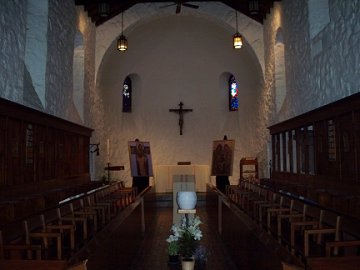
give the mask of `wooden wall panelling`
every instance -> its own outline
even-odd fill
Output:
[[[44,178],[46,164],[45,163],[45,153],[46,133],[46,127],[42,125],[38,125],[35,130],[34,143],[34,152],[35,178],[35,182],[41,182]]]
[[[318,121],[314,124],[315,132],[315,141],[316,145],[315,149],[316,165],[316,174],[322,175],[326,174],[327,170],[328,163],[327,161],[328,157],[327,152],[327,138],[326,140],[327,134],[326,129],[324,121]]]
[[[8,146],[7,150],[8,154],[7,155],[7,159],[6,163],[7,165],[5,169],[7,171],[6,184],[9,185],[17,185],[23,183],[23,168],[21,160],[21,156],[22,152],[21,149],[23,148],[21,144],[22,140],[21,136],[22,132],[22,122],[19,120],[9,118],[7,122],[7,136]]]
[[[65,132],[60,130],[57,130],[56,135],[57,135],[56,138],[57,139],[56,144],[56,151],[55,155],[56,159],[56,166],[55,164],[56,171],[56,175],[58,179],[64,179],[65,175],[65,170],[66,166],[65,161],[65,146],[64,148],[65,140]]]
[[[57,141],[57,137],[55,131],[51,128],[46,128],[45,133],[45,146],[44,150],[45,162],[45,166],[44,177],[43,181],[47,181],[51,180],[55,178],[55,163],[56,165],[55,159],[56,149],[55,151]]]
[[[354,146],[353,113],[348,113],[342,115],[338,117],[338,131],[339,147],[340,177],[341,181],[348,182],[354,182],[356,179],[356,175],[354,172],[356,171],[355,162],[355,152],[356,148],[352,146]]]
[[[61,188],[72,184],[77,185],[80,183],[90,182],[90,178],[88,168],[88,145],[90,141],[92,129],[55,117],[7,100],[0,98],[0,199],[13,198],[16,196],[28,195],[52,189]],[[68,178],[74,179],[70,183],[66,180]]]
[[[6,175],[5,164],[7,152],[6,151],[7,140],[6,133],[6,117],[0,116],[0,187],[6,185]]]
[[[360,183],[360,110],[356,110],[354,113],[354,127],[353,125],[354,136],[355,160],[355,164],[356,182],[359,183]],[[360,197],[359,200],[360,202]]]
[[[24,183],[33,183],[35,182],[35,178],[34,157],[34,139],[35,131],[34,133],[35,128],[36,128],[34,124],[29,122],[23,122],[23,126],[22,124],[24,135],[24,152],[23,154],[25,155],[24,160]]]

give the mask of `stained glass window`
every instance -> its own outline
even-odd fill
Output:
[[[131,112],[132,102],[132,86],[131,79],[128,77],[126,77],[123,84],[123,90],[122,94],[123,98],[123,106],[122,111],[125,112]]]
[[[238,109],[238,85],[234,76],[232,74],[229,79],[229,111],[237,111]]]

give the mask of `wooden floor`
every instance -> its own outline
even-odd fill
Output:
[[[136,213],[132,215],[102,242],[98,249],[89,256],[88,267],[89,270],[104,270],[127,269],[137,270],[144,269],[152,270],[169,269],[181,269],[180,265],[168,265],[167,244],[165,240],[168,237],[172,223],[172,207],[157,207],[151,216],[149,213],[146,218],[146,234],[142,237],[139,217]],[[243,225],[237,221],[232,224],[226,224],[227,230],[226,237],[220,236],[217,231],[217,208],[215,204],[214,207],[207,207],[203,206],[197,207],[197,213],[200,217],[203,223],[201,226],[204,236],[201,242],[207,248],[210,253],[205,270],[219,270],[221,269],[232,270],[238,269],[247,270],[278,270],[282,269],[280,260],[276,259],[272,253],[248,230],[244,230],[243,233],[232,236],[231,226],[238,227]],[[222,239],[232,239],[231,241],[224,242]],[[146,211],[147,214],[152,211]],[[239,248],[243,250],[235,250]]]

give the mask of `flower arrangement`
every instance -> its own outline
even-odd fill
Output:
[[[170,253],[170,246],[177,244],[178,246],[178,253],[186,260],[190,259],[194,254],[198,245],[198,241],[202,239],[202,233],[200,227],[201,222],[199,216],[195,216],[192,218],[183,218],[180,225],[174,224],[171,229],[172,234],[165,240],[169,243],[168,250]]]

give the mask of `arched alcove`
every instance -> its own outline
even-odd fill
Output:
[[[174,164],[182,160],[189,160],[194,164],[211,164],[211,142],[216,139],[222,139],[225,134],[239,143],[240,147],[236,149],[235,163],[238,164],[240,157],[250,153],[254,155],[257,148],[256,143],[248,141],[256,129],[256,116],[259,110],[258,97],[261,93],[260,86],[263,79],[261,67],[251,47],[244,46],[241,50],[234,50],[232,46],[232,29],[227,29],[211,20],[190,16],[174,16],[155,19],[139,25],[126,35],[129,42],[129,49],[123,53],[116,50],[115,39],[105,54],[98,73],[97,86],[104,103],[104,123],[112,145],[117,152],[110,153],[112,163],[125,164],[125,168],[129,168],[128,161],[127,142],[136,138],[151,143],[152,155],[155,166],[161,164]],[[228,87],[229,77],[223,74],[233,74],[241,83],[239,97],[244,103],[238,112],[229,112],[228,103]],[[122,87],[124,79],[131,73],[133,92],[132,113],[122,113]],[[168,111],[177,107],[181,100],[184,104],[184,109],[194,109],[184,114],[183,136],[179,134],[179,115]],[[239,172],[235,168],[233,179],[237,182]],[[219,91],[219,84],[223,84],[223,90]],[[130,175],[125,169],[125,174]]]

